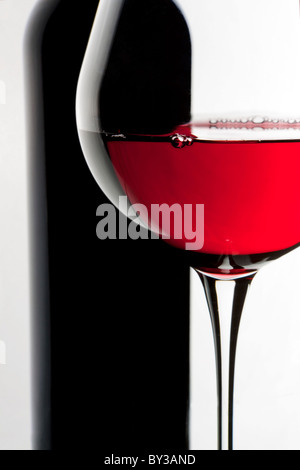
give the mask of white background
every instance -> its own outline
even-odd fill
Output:
[[[32,318],[30,264],[29,187],[29,156],[27,152],[27,138],[28,116],[25,106],[25,73],[24,54],[25,28],[35,6],[45,0],[0,0],[0,340],[5,347],[5,364],[0,364],[0,450],[29,450],[33,449],[34,427],[32,411],[35,405],[33,401],[32,378],[33,372],[31,350],[32,346],[31,325]]]
[[[238,341],[236,362],[234,420],[234,450],[300,450],[300,272],[300,248],[296,250],[266,266],[255,277],[249,292],[241,321]],[[192,379],[190,420],[191,442],[191,449],[216,449],[217,409],[215,360],[212,328],[201,282],[197,275],[191,270],[191,371]]]

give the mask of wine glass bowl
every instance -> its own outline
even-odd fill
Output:
[[[151,0],[102,0],[98,9],[79,78],[76,105],[77,123],[81,145],[89,167],[101,189],[117,207],[122,195],[135,208],[143,224],[175,247],[184,250],[191,266],[198,272],[203,284],[211,316],[216,346],[217,381],[219,405],[219,449],[232,449],[234,363],[237,343],[238,329],[247,292],[256,272],[266,263],[276,259],[297,247],[300,242],[300,195],[299,186],[300,164],[300,61],[296,59],[300,52],[299,1],[267,0]],[[219,281],[234,281],[231,315],[223,326],[222,303],[217,287]],[[156,208],[166,209],[168,215],[172,214],[173,225],[164,223],[164,213]]]

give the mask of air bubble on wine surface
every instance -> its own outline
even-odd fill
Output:
[[[189,136],[178,134],[176,134],[171,136],[171,144],[172,144],[174,148],[176,148],[180,149],[186,146],[188,146],[192,145],[193,141],[193,138]]]
[[[252,120],[253,123],[256,124],[261,124],[265,122],[265,119],[263,117],[259,116],[255,116]]]
[[[110,136],[113,138],[126,139],[126,136],[123,134],[114,134]]]

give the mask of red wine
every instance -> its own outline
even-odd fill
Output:
[[[300,166],[300,141],[214,141],[200,140],[183,127],[176,132],[165,136],[145,135],[106,135],[98,136],[86,132],[84,139],[103,138],[116,174],[121,185],[132,204],[139,203],[145,205],[151,219],[151,204],[179,204],[182,208],[186,205],[204,204],[204,243],[202,248],[198,251],[201,255],[200,267],[204,263],[210,266],[222,265],[226,257],[229,270],[255,266],[263,260],[277,257],[290,249],[300,242],[300,193],[299,188]],[[178,248],[185,249],[188,240],[183,236],[181,240],[173,238],[171,232],[168,242]],[[147,220],[148,225],[152,223],[161,229],[159,220]]]

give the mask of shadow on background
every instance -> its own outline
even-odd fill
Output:
[[[45,125],[50,274],[50,298],[52,337],[52,420],[53,449],[101,449],[104,456],[110,451],[131,450],[184,450],[186,445],[186,412],[188,393],[188,315],[189,301],[188,282],[189,270],[181,253],[159,240],[98,240],[96,236],[96,207],[107,200],[97,185],[87,167],[78,141],[75,117],[75,99],[77,80],[98,0],[85,2],[61,0],[46,27],[43,42],[43,83],[45,106]]]

